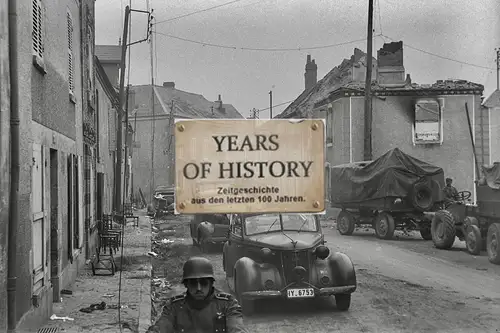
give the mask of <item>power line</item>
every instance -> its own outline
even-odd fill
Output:
[[[474,64],[459,60],[447,57],[430,52],[410,45],[404,42],[404,46],[417,51],[430,55],[446,60],[474,67],[491,70],[495,70],[495,68],[480,65]],[[381,34],[379,34],[383,37],[385,37],[392,41],[396,40],[388,36]]]
[[[217,44],[206,42],[193,40],[164,33],[154,32],[156,34],[175,39],[204,46],[208,46],[212,47],[237,50],[254,51],[282,52],[291,51],[298,51],[319,49],[323,49],[335,47],[360,42],[366,41],[366,38],[355,40],[353,40],[335,44],[308,47],[288,48],[265,48],[243,47],[233,46]]]
[[[211,7],[205,9],[199,10],[189,13],[175,17],[170,18],[165,20],[159,21],[155,23],[156,25],[162,23],[169,22],[183,18],[211,10],[225,6],[235,3],[240,2],[245,0],[234,0],[229,2],[228,2],[218,5]]]
[[[278,104],[274,105],[272,105],[273,108],[276,107],[288,104],[293,102],[295,100],[291,100],[289,101]],[[268,108],[257,109],[256,111],[258,112],[265,111],[270,109],[270,107],[266,107]]]

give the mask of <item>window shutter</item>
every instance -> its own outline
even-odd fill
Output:
[[[73,93],[75,88],[74,85],[74,67],[73,46],[73,24],[71,15],[68,11],[67,16],[67,24],[68,46],[68,76],[69,90]]]
[[[36,55],[43,58],[43,51],[44,53],[43,46],[43,20],[42,5],[40,0],[32,0],[33,8],[33,23],[32,32],[33,50]]]

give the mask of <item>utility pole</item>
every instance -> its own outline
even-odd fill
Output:
[[[499,90],[500,88],[500,48],[496,48],[496,65],[497,79],[497,90]]]
[[[372,160],[372,116],[373,118],[372,109],[371,83],[372,77],[372,53],[373,31],[373,0],[369,0],[368,9],[367,43],[366,64],[366,79],[365,86],[364,131],[364,160],[367,161]]]
[[[270,99],[270,119],[274,118],[273,117],[272,106],[272,91],[273,90],[269,91]]]
[[[124,113],[123,107],[125,96],[124,86],[125,78],[125,73],[126,55],[129,23],[130,7],[127,5],[125,9],[125,13],[122,43],[120,70],[119,102],[118,110],[117,133],[117,140],[116,155],[114,183],[114,204],[113,211],[118,213],[121,212],[121,185],[122,163],[122,142],[123,128],[122,130]]]
[[[120,74],[119,99],[119,104],[117,107],[118,114],[116,134],[117,145],[116,150],[115,173],[114,180],[113,211],[120,214],[122,210],[121,203],[122,205],[122,192],[121,183],[123,156],[122,148],[123,150],[123,125],[125,113],[129,111],[124,110],[125,100],[125,77],[126,57],[127,47],[148,40],[150,34],[149,23],[152,16],[152,11],[134,10],[127,5],[125,9],[125,14],[123,32],[123,37],[121,41],[122,50],[121,51]],[[148,13],[148,29],[146,38],[128,44],[129,22],[131,12]],[[128,131],[128,116],[126,127]]]

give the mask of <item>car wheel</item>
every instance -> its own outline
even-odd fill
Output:
[[[337,294],[339,295],[335,295],[336,305],[337,309],[340,311],[346,311],[350,308],[351,300],[351,294]]]

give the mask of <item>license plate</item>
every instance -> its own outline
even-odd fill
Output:
[[[287,297],[290,298],[309,298],[314,297],[314,289],[312,288],[302,288],[300,289],[288,289],[287,292]]]

